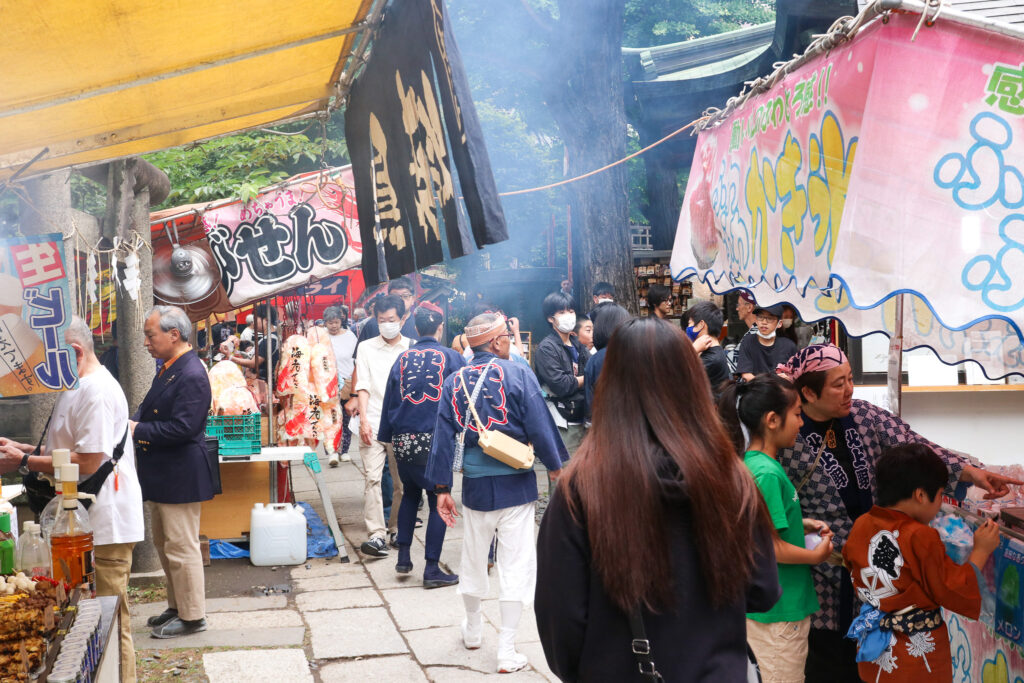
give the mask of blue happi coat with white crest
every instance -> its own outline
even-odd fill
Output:
[[[451,486],[454,477],[452,470],[456,439],[465,429],[465,444],[467,464],[478,447],[478,428],[468,409],[468,395],[461,384],[464,375],[469,395],[473,392],[485,367],[492,362],[476,404],[477,413],[485,429],[499,431],[523,443],[532,444],[536,457],[550,470],[560,469],[568,455],[546,404],[538,381],[528,366],[484,352],[474,353],[471,363],[460,373],[455,373],[444,381],[432,448],[426,471],[427,478],[436,485]],[[468,468],[462,483],[462,502],[468,508],[479,511],[490,511],[525,504],[536,500],[538,496],[536,474],[532,469],[495,476],[468,476]]]
[[[465,365],[465,359],[458,352],[443,346],[432,336],[419,337],[416,343],[397,358],[391,370],[386,387],[377,441],[391,442],[395,435],[429,433],[434,431],[444,380]]]

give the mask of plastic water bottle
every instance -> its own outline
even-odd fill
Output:
[[[50,576],[50,555],[46,545],[41,537],[39,524],[29,521],[24,523],[23,532],[18,540],[16,552],[15,569],[24,573],[28,576]]]

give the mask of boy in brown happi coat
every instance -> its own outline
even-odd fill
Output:
[[[952,681],[952,667],[947,629],[941,617],[941,607],[976,620],[982,606],[976,570],[983,566],[998,544],[998,528],[990,519],[975,532],[975,544],[968,563],[958,565],[949,558],[937,531],[927,525],[939,512],[942,491],[949,478],[945,463],[924,444],[908,444],[888,450],[877,463],[878,503],[856,520],[843,552],[858,598],[866,604],[847,635],[859,639],[857,660],[861,679],[868,681]]]

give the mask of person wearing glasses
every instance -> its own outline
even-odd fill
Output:
[[[797,350],[796,344],[791,340],[777,335],[781,322],[783,307],[780,303],[771,307],[756,306],[753,312],[756,326],[756,334],[748,334],[742,339],[737,354],[736,372],[744,379],[749,380],[759,374],[774,372],[778,365],[787,363]]]

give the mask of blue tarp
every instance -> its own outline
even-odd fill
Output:
[[[302,509],[307,521],[307,558],[321,558],[338,556],[338,548],[328,528],[309,504],[304,502],[297,503]],[[247,547],[220,540],[210,540],[210,553],[211,559],[224,559],[250,557],[250,553]]]

